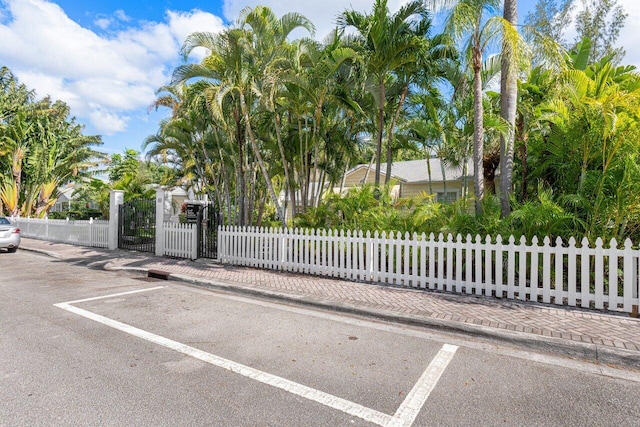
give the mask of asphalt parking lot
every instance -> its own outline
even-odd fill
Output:
[[[640,410],[637,400],[640,384],[637,374],[618,370],[603,374],[581,364],[511,350],[417,328],[207,290],[164,281],[150,282],[139,277],[94,270],[21,253],[11,258],[11,270],[4,257],[0,259],[2,299],[0,317],[3,326],[0,375],[6,385],[0,393],[0,425],[492,425],[638,425]]]

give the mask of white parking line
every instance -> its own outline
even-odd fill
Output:
[[[421,377],[393,416],[375,410],[269,373],[264,372],[203,351],[118,321],[97,314],[74,306],[72,304],[143,292],[160,289],[165,287],[157,287],[55,304],[53,305],[57,307],[110,327],[153,343],[173,350],[262,383],[269,385],[381,426],[401,426],[408,427],[412,425],[429,395],[436,385],[440,377],[453,357],[458,347],[445,344],[427,368]]]
[[[453,345],[445,344],[427,368],[421,377],[407,396],[394,415],[394,419],[404,423],[399,425],[411,426],[426,401],[450,362],[454,356],[458,347]]]
[[[165,286],[160,286],[156,287],[142,289],[124,292],[113,294],[100,296],[89,298],[72,301],[69,301],[62,304],[68,304],[68,305],[86,302],[122,296],[146,292],[165,288]],[[56,306],[58,304],[53,304]]]

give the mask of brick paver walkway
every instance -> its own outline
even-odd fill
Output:
[[[27,239],[23,239],[22,248],[51,252],[66,261],[120,268],[157,269],[194,278],[224,283],[314,301],[393,315],[406,315],[479,326],[542,337],[554,337],[563,340],[586,343],[634,352],[640,352],[640,320],[625,316],[578,309],[573,309],[471,296],[446,294],[427,291],[374,285],[312,276],[260,270],[251,268],[224,266],[210,262],[206,263],[150,256],[138,253],[118,251],[109,251]]]

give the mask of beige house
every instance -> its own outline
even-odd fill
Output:
[[[470,162],[466,168],[450,166],[439,158],[393,162],[391,168],[391,178],[395,183],[392,189],[392,195],[396,198],[410,197],[422,193],[433,194],[437,202],[450,203],[467,194],[473,194],[473,172]],[[375,180],[375,164],[360,164],[347,172],[344,181],[344,190],[367,183],[373,184]],[[381,173],[380,182],[384,183],[386,179],[386,163],[381,165]]]
[[[61,188],[58,188],[59,194],[54,205],[52,207],[50,212],[59,212],[70,211],[72,208],[71,204],[76,197],[74,193],[75,189],[73,184],[68,184]]]

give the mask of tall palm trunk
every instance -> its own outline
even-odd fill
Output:
[[[467,206],[467,202],[466,201],[468,198],[468,159],[465,157],[462,168],[462,194],[464,195],[465,203],[465,207]]]
[[[446,202],[447,188],[447,183],[446,170],[445,165],[442,159],[443,158],[440,158],[440,162],[441,172],[443,180],[443,192],[445,200]]]
[[[285,217],[272,184],[262,156],[256,142],[251,125],[249,114],[244,95],[241,90],[239,95],[242,111],[245,121],[246,130],[253,150],[257,160],[270,196],[275,207],[278,215],[282,222],[283,228],[287,226]]]
[[[373,154],[370,161],[367,169],[365,173],[365,178],[364,176],[363,184],[366,184],[368,179],[369,174],[376,156],[377,155]]]
[[[431,161],[431,155],[428,149],[426,148],[425,147],[425,152],[427,159],[427,172],[428,176],[429,194],[433,195],[434,194],[433,190],[432,173],[431,168],[431,164],[430,159]]]
[[[473,138],[474,178],[475,211],[478,216],[482,213],[482,203],[484,195],[484,172],[483,161],[484,141],[483,118],[483,97],[481,72],[482,68],[482,55],[479,48],[474,47],[473,52],[473,60],[474,80],[473,84],[474,96],[474,134]]]
[[[340,188],[339,193],[341,195],[344,189],[346,181],[346,176],[349,169],[349,159],[348,157],[345,163],[345,167],[341,180]],[[1,211],[1,207],[0,205],[0,209]]]
[[[385,184],[389,182],[391,178],[391,172],[393,149],[393,145],[394,129],[396,124],[399,119],[400,114],[405,100],[408,94],[408,85],[404,85],[402,91],[401,96],[392,121],[390,125],[388,134],[387,153],[387,160],[386,171]]]
[[[246,182],[244,172],[245,171],[244,164],[244,148],[243,150],[244,141],[241,121],[237,107],[233,108],[233,115],[236,126],[236,142],[238,153],[238,158],[236,172],[238,182],[239,192],[236,202],[238,207],[237,218],[237,225],[242,226],[246,224],[245,220],[246,198],[247,193],[246,190]]]
[[[378,130],[376,146],[376,162],[375,181],[375,185],[377,188],[380,184],[381,161],[382,151],[382,144],[384,125],[384,111],[385,89],[384,81],[379,82],[379,88],[380,104],[378,112]]]
[[[529,133],[525,134],[524,129],[524,124],[523,119],[521,116],[517,121],[516,126],[517,134],[516,138],[518,138],[520,149],[521,175],[521,190],[522,194],[521,196],[521,200],[524,201],[528,200],[528,158],[527,160],[528,152],[527,146],[528,142],[528,134]]]
[[[501,117],[508,122],[509,126],[506,135],[501,135],[500,158],[500,190],[501,214],[504,218],[510,214],[510,205],[509,201],[512,190],[515,127],[517,104],[517,76],[515,70],[515,66],[512,52],[508,49],[503,49],[503,54],[501,60],[501,96],[500,101]],[[513,25],[517,25],[517,0],[505,0],[503,15],[504,19]]]
[[[287,161],[281,135],[281,121],[279,113],[275,113],[274,117],[277,140],[278,145],[285,177],[285,189],[284,187],[285,195],[285,208],[284,206],[285,224],[286,222],[286,207],[287,201],[289,197],[289,193],[291,189],[291,184],[288,161]],[[296,205],[292,206],[293,214],[295,216],[295,206]],[[295,192],[295,189],[291,190]]]
[[[299,169],[298,180],[300,191],[299,195],[300,199],[298,203],[304,212],[306,209],[306,200],[308,200],[308,190],[307,179],[308,175],[307,166],[307,158],[304,140],[302,136],[306,133],[302,132],[303,127],[302,118],[298,114],[298,138],[300,165]],[[306,120],[305,122],[305,128],[306,126]]]

